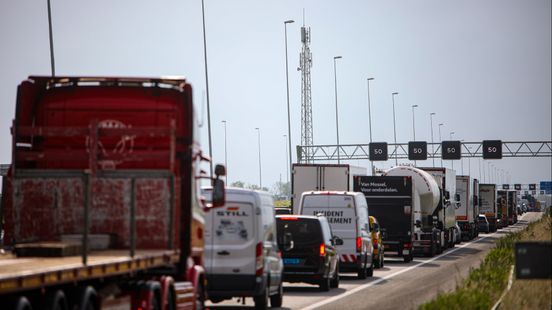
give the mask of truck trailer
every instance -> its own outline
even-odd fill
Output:
[[[497,198],[496,202],[497,208],[497,227],[499,228],[503,228],[508,226],[508,219],[509,215],[508,211],[508,192],[505,190],[497,190]]]
[[[183,78],[45,77],[31,76],[19,85],[12,129],[12,159],[8,174],[3,183],[1,213],[6,246],[13,251],[0,261],[0,306],[5,309],[201,309],[205,298],[203,258],[204,213],[211,207],[203,204],[199,196],[200,164],[208,160],[199,147],[198,131],[194,118],[191,85]],[[224,204],[224,190],[222,180],[213,180],[215,191],[212,207]],[[225,167],[217,165],[216,172],[223,176]]]
[[[337,165],[327,164],[293,164],[292,175],[292,199],[293,213],[298,214],[300,199],[303,192],[310,191],[353,191],[353,176],[358,175],[367,175],[367,168],[354,166],[346,164]]]
[[[460,199],[459,206],[455,211],[456,216],[456,220],[462,232],[462,239],[470,240],[476,237],[478,229],[477,218],[478,213],[477,202],[477,196],[473,194],[473,183],[478,181],[468,176],[456,176],[456,192],[459,196]]]
[[[479,184],[479,212],[487,217],[489,224],[489,228],[490,232],[496,232],[497,228],[497,223],[496,186],[495,184]]]

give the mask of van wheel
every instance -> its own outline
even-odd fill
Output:
[[[366,266],[362,266],[357,272],[357,275],[358,279],[366,279],[367,277],[367,270]]]
[[[339,277],[338,268],[336,268],[334,276],[331,280],[330,283],[330,287],[333,288],[338,288],[339,286],[339,282],[340,278]]]
[[[325,291],[323,292],[329,291],[330,287],[330,279],[328,278],[323,278],[325,277],[321,278],[319,286],[320,290],[321,291]]]
[[[47,297],[47,309],[50,310],[69,310],[66,297],[62,290],[55,290],[57,291],[52,291],[48,292]]]
[[[22,296],[18,298],[15,304],[13,309],[18,310],[32,310],[32,308],[31,304],[27,298],[23,296]]]
[[[372,258],[372,262],[369,268],[367,268],[367,276],[369,277],[373,277],[374,267],[373,263],[374,264],[373,259]]]
[[[384,254],[382,254],[381,257],[380,268],[383,268],[384,266],[384,262],[385,258],[384,260]]]
[[[412,261],[413,259],[413,255],[411,254],[407,255],[409,256],[404,256],[403,259],[405,263],[408,263]]]
[[[268,308],[268,300],[269,298],[268,285],[260,296],[254,296],[255,309],[261,309],[263,310]]]
[[[278,288],[278,293],[274,295],[270,296],[270,306],[273,307],[281,307],[283,302],[283,285],[281,282]]]

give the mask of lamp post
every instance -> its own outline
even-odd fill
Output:
[[[394,142],[395,146],[394,150],[395,154],[395,158],[396,166],[398,165],[397,150],[397,144],[396,133],[396,129],[395,110],[395,99],[394,101],[395,96],[399,94],[398,92],[393,92],[392,95],[393,112],[393,116],[394,134]]]
[[[222,122],[224,126],[224,152],[225,158],[226,176],[226,181],[228,184],[228,173],[227,156],[227,130],[226,126],[227,122],[228,121],[224,120]]]
[[[371,122],[372,124],[371,117],[371,113],[370,94],[370,81],[375,79],[373,78],[367,78],[367,86],[368,102],[369,122],[369,140],[371,144],[372,142],[372,129]],[[370,161],[371,165],[372,176],[375,175],[375,171],[373,161]]]
[[[413,128],[413,141],[416,141],[415,128],[415,108],[419,107],[418,106],[417,103],[416,105],[412,105],[412,112]]]
[[[212,145],[211,124],[210,111],[209,88],[208,70],[207,59],[206,35],[204,1],[202,0],[202,11],[203,33],[204,55],[205,80],[206,78],[206,93],[207,113],[208,131],[209,151],[210,163],[209,161],[210,169],[210,176],[213,177],[213,166]]]
[[[336,120],[336,126],[337,146],[337,152],[338,164],[340,164],[340,152],[339,135],[338,114],[338,104],[337,85],[336,64],[336,60],[342,58],[342,56],[335,56],[333,57],[334,71],[334,79],[335,99],[335,106],[336,114],[335,112]]]
[[[261,160],[261,153],[260,134],[260,128],[255,128],[256,131],[257,129],[258,141],[258,155],[259,173],[259,187],[261,191],[262,189],[262,179]]]
[[[435,157],[434,159],[435,154],[434,147],[433,130],[433,122],[432,117],[437,113],[432,112],[430,113],[430,117],[431,135],[432,151],[432,155],[433,167],[435,167]]]
[[[449,135],[450,140],[452,140],[452,135],[456,134],[455,133],[454,131],[451,131]],[[451,160],[451,169],[454,170],[454,160]]]
[[[287,103],[288,133],[287,138],[288,136],[288,143],[289,149],[290,151],[291,149],[291,139],[290,110],[289,89],[288,66],[288,59],[287,36],[287,25],[295,22],[292,20],[286,20],[285,22],[284,20],[285,38],[285,51],[286,73],[286,85]],[[291,169],[292,163],[292,158],[291,151],[289,152],[289,156],[288,179],[290,178],[289,173]]]
[[[463,158],[462,156],[460,160],[461,166],[461,175],[464,175],[463,166]],[[461,142],[462,144],[464,141],[464,139],[462,139]],[[461,152],[462,146],[462,145],[461,143],[460,150]]]
[[[287,165],[287,162],[286,164],[286,173],[287,177],[286,182],[286,186],[290,185],[289,184],[289,175],[290,177],[289,170],[290,166]],[[285,143],[286,147],[286,155],[285,153],[286,163],[287,161],[288,153],[288,147],[287,143]],[[283,135],[284,139],[287,140],[287,135]],[[285,142],[287,142],[286,140]]]
[[[442,147],[441,129],[441,126],[445,125],[443,123],[439,123],[441,124],[438,124],[439,137],[439,141],[441,144],[441,153],[443,152]],[[443,167],[443,163],[442,156],[441,154],[441,168]]]

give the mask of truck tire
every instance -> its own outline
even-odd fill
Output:
[[[268,308],[268,298],[269,300],[268,284],[267,286],[264,290],[261,295],[255,296],[254,296],[253,300],[254,298],[255,309],[262,310],[264,310]]]
[[[198,285],[196,290],[195,301],[194,310],[203,310],[204,308],[204,301],[205,303],[204,294],[204,289],[203,285],[199,284]],[[203,279],[200,278],[199,283],[203,283]]]
[[[31,304],[27,298],[23,296],[22,296],[18,298],[14,305],[14,310],[32,310],[32,308]]]
[[[51,291],[47,293],[46,300],[46,309],[49,310],[69,310],[68,305],[66,297],[63,291],[61,290],[54,290],[56,291]]]
[[[408,263],[412,261],[413,260],[413,256],[412,253],[406,256],[403,256],[403,259],[405,263]]]
[[[358,279],[360,279],[362,280],[367,278],[367,269],[365,264],[364,266],[362,266],[358,269],[357,274]]]
[[[270,296],[270,306],[273,307],[281,307],[283,302],[283,285],[284,284],[280,283],[277,294]]]
[[[320,280],[319,287],[320,291],[325,292],[329,291],[330,287],[330,279],[325,277],[322,277]]]
[[[330,287],[333,288],[338,288],[339,286],[339,280],[340,280],[338,271],[338,267],[336,267],[335,273],[333,278],[331,279],[330,283]]]
[[[78,309],[81,310],[99,310],[96,290],[91,286],[87,286],[81,289],[78,305]]]

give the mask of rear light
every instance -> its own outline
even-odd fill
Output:
[[[410,243],[405,243],[404,245],[404,249],[411,249],[412,248],[412,244]]]
[[[264,243],[260,242],[256,245],[256,276],[262,276],[263,272],[264,263],[263,254],[263,244]]]
[[[279,219],[284,220],[298,220],[298,217],[293,217],[285,216],[283,217],[279,217]]]
[[[361,252],[362,250],[362,239],[361,237],[357,237],[356,242],[356,250],[357,252]]]
[[[373,248],[376,249],[378,248],[378,240],[376,237],[373,242]]]
[[[319,252],[320,256],[325,256],[326,252],[325,245],[326,244],[322,243],[319,248]]]

